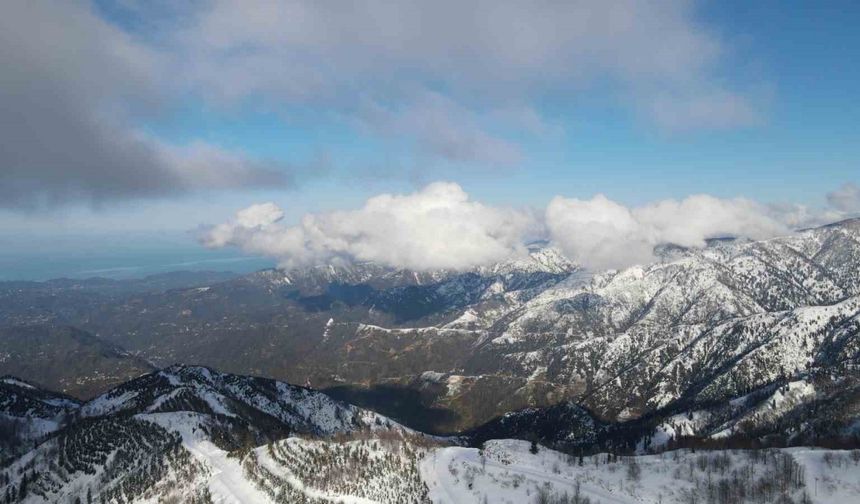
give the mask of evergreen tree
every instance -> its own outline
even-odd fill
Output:
[[[24,500],[27,494],[27,487],[28,479],[26,473],[22,475],[21,482],[19,489],[18,501],[19,500]]]

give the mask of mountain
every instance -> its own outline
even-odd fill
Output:
[[[82,398],[91,397],[131,378],[153,370],[147,362],[95,337],[87,332],[72,327],[42,324],[0,328],[0,373],[19,376],[47,388]]]
[[[312,386],[430,432],[447,433],[471,430],[513,411],[572,403],[601,423],[650,422],[682,412],[697,411],[759,391],[805,380],[819,384],[824,376],[850,381],[858,362],[860,309],[860,220],[849,220],[764,241],[711,239],[705,248],[658,246],[656,263],[612,271],[590,272],[565,259],[556,249],[536,244],[528,257],[466,271],[411,272],[365,263],[289,270],[268,270],[203,286],[109,296],[69,305],[59,293],[56,303],[34,303],[27,292],[18,293],[5,318],[20,324],[50,323],[77,326],[160,367],[182,362],[206,364],[228,372],[259,375]]]
[[[533,442],[489,438],[476,447],[458,446],[456,440],[422,435],[374,413],[333,400],[320,393],[268,379],[224,374],[201,366],[174,366],[127,382],[84,404],[62,399],[11,377],[0,381],[5,387],[23,394],[15,407],[4,401],[3,409],[32,419],[55,414],[67,415],[61,426],[8,460],[0,462],[0,499],[5,504],[101,502],[140,504],[158,502],[269,504],[278,502],[392,504],[515,502],[608,503],[765,502],[857,502],[860,489],[855,477],[860,450],[787,449],[699,451],[682,449],[644,456],[622,456],[612,453],[580,455],[555,451]],[[586,424],[583,410],[569,407],[557,409],[571,423]],[[785,392],[799,388],[791,384]]]
[[[79,402],[69,397],[42,389],[35,385],[11,376],[0,377],[0,464],[5,459],[20,452],[36,442],[60,428],[71,414],[79,407]]]
[[[541,408],[528,408],[507,413],[468,432],[465,437],[474,447],[489,440],[506,438],[529,439],[572,453],[593,453],[603,451],[619,453],[656,453],[681,447],[704,448],[758,448],[800,446],[828,446],[842,448],[860,448],[860,373],[853,371],[836,375],[829,371],[810,373],[795,379],[784,378],[744,394],[717,401],[678,403],[627,421],[606,421],[572,400]]]
[[[85,403],[55,401],[49,393],[13,379],[6,379],[4,387],[15,387],[26,392],[26,396],[13,395],[14,405],[5,400],[1,403],[5,409],[32,420],[53,415],[63,415],[64,421],[47,436],[37,439],[34,448],[0,466],[0,496],[6,496],[6,502],[75,502],[95,499],[99,502],[142,501],[212,502],[210,492],[219,488],[219,471],[229,468],[242,480],[241,458],[253,448],[292,435],[319,438],[362,432],[369,434],[386,432],[394,436],[421,436],[382,416],[332,399],[318,392],[268,379],[225,374],[200,366],[174,366],[129,381]],[[250,482],[239,482],[239,487],[253,487]]]
[[[52,293],[49,303],[40,289],[9,291],[16,303],[0,304],[16,324],[64,324],[83,328],[98,337],[162,367],[177,362],[205,363],[230,372],[264,375],[299,383],[309,382],[318,388],[378,384],[391,378],[390,371],[418,378],[415,366],[427,361],[427,353],[403,354],[402,363],[390,370],[379,366],[378,355],[346,355],[359,348],[348,341],[376,328],[438,325],[462,318],[464,306],[480,306],[486,309],[509,302],[509,298],[524,299],[561,280],[578,268],[553,249],[534,249],[528,257],[466,272],[441,271],[424,273],[383,268],[372,264],[313,268],[291,271],[268,270],[223,282],[193,288],[119,295],[99,293],[91,299],[75,297],[74,303],[64,301],[68,293]],[[444,338],[427,350],[449,353],[459,359],[464,355],[459,340],[453,346]],[[441,335],[462,333],[442,328]],[[454,418],[449,412],[440,410],[443,417]],[[450,359],[444,355],[439,361],[446,364]],[[361,395],[361,391],[342,391]]]
[[[20,445],[21,449],[7,460],[0,460],[0,503],[13,504],[100,502],[144,504],[166,502],[237,504],[312,503],[444,504],[498,502],[621,503],[760,502],[857,503],[860,490],[855,474],[860,451],[799,448],[751,450],[670,450],[654,455],[582,454],[558,452],[534,442],[489,438],[472,447],[462,446],[463,439],[433,437],[408,429],[385,417],[330,398],[320,392],[268,379],[227,374],[199,366],[172,366],[129,381],[83,404],[61,397],[14,378],[0,380],[2,396],[1,409],[27,419],[64,417],[53,429]],[[590,421],[585,410],[570,405],[510,414],[508,419],[547,421],[559,414],[565,425],[580,425],[582,433],[610,428],[610,424]],[[786,399],[802,387],[791,383],[779,391]]]
[[[570,387],[576,400],[605,419],[626,420],[678,403],[724,400],[780,380],[829,371],[837,373],[857,367],[860,351],[860,221],[855,220],[763,242],[723,243],[701,250],[679,250],[663,263],[595,275],[587,279],[574,278],[545,290],[488,327],[488,339],[476,353],[487,353],[496,359],[498,368],[513,369]]]

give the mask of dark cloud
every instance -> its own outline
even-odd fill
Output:
[[[161,73],[159,55],[134,42],[127,35],[105,23],[82,4],[67,1],[15,0],[5,3],[0,21],[0,126],[0,206],[14,208],[37,208],[72,202],[98,203],[119,199],[170,195],[203,188],[228,188],[287,184],[290,178],[278,167],[245,159],[240,155],[199,143],[185,147],[171,146],[132,128],[132,119],[162,104],[161,87],[152,78]]]

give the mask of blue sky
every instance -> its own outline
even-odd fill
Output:
[[[608,7],[602,2],[562,3],[404,2],[396,7],[360,2],[347,9],[302,2],[196,2],[180,8],[169,2],[57,2],[39,0],[11,6],[5,46],[0,61],[12,71],[2,101],[9,113],[6,173],[0,180],[7,188],[0,211],[0,233],[20,243],[52,236],[169,233],[191,248],[196,228],[228,221],[237,210],[269,200],[283,209],[285,223],[297,222],[304,214],[357,208],[379,193],[407,194],[439,180],[457,183],[472,199],[494,206],[543,209],[554,196],[586,199],[600,193],[629,208],[697,193],[827,209],[827,194],[847,184],[860,184],[860,66],[860,6],[855,2],[631,2]],[[47,41],[34,37],[38,26],[58,26]],[[62,143],[55,153],[45,147]]]
[[[582,197],[601,192],[631,204],[701,192],[725,196],[744,195],[758,199],[823,204],[823,195],[840,184],[860,178],[860,127],[860,66],[851,63],[860,61],[860,7],[854,2],[717,2],[700,4],[696,10],[700,22],[726,38],[725,79],[747,81],[760,88],[761,123],[720,130],[660,132],[602,91],[590,89],[571,97],[565,93],[536,99],[535,109],[558,129],[544,138],[526,137],[521,144],[526,158],[515,167],[482,168],[466,172],[436,160],[424,160],[446,180],[458,181],[479,199],[496,203],[542,205],[556,193]],[[288,162],[307,163],[326,150],[343,175],[375,165],[394,171],[408,170],[409,166],[384,166],[397,156],[398,148],[342,124],[313,121],[313,110],[287,116],[268,110],[232,110],[219,112],[193,101],[149,127],[169,141],[187,142],[197,139]],[[349,180],[309,180],[304,191],[319,190],[320,208],[327,208],[328,193],[335,192],[352,204],[375,192],[408,190],[415,180],[370,180],[358,187]]]

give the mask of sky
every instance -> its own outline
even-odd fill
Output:
[[[469,267],[521,254],[528,239],[547,238],[575,258],[597,269],[647,262],[654,244],[668,240],[695,247],[713,235],[771,236],[860,213],[860,39],[860,6],[856,2],[542,1],[322,1],[10,0],[0,21],[0,229],[2,278],[45,277],[38,263],[76,263],[50,270],[50,274],[80,274],[158,260],[165,265],[256,257],[287,266],[346,260],[373,260],[403,268]]]

